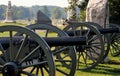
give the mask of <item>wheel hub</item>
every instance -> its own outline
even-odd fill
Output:
[[[9,62],[7,63],[3,66],[2,71],[3,76],[17,76],[18,74],[18,65],[14,62]]]

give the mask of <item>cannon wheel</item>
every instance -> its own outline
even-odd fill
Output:
[[[7,26],[0,26],[0,39],[2,39],[2,37],[7,37],[9,38],[8,45],[2,45],[4,44],[0,43],[0,71],[3,75],[4,76],[21,76],[25,75],[30,76],[39,76],[37,75],[44,76],[55,76],[55,68],[54,61],[52,55],[52,54],[49,47],[44,40],[32,31],[26,28],[18,26],[12,25],[7,25],[9,26],[5,25]],[[27,41],[28,38],[34,39],[37,44],[38,45],[32,48],[34,49],[29,50],[24,48],[28,47],[29,43]],[[15,33],[21,33],[23,34],[22,39],[17,42],[16,41],[15,43],[13,38],[15,38]],[[38,55],[38,54],[42,54],[43,55]],[[35,56],[34,58],[33,60],[33,56]]]
[[[87,23],[74,22],[70,22],[68,23],[69,25],[65,28],[64,29],[65,32],[69,31],[73,31],[74,35],[74,36],[78,36],[82,37],[82,36],[86,37],[87,41],[86,40],[86,45],[74,46],[76,47],[77,55],[77,69],[89,70],[93,68],[98,65],[98,62],[99,64],[102,60],[102,58],[104,51],[104,43],[100,33],[96,28]],[[94,35],[90,35],[90,31],[92,30],[95,34]],[[82,31],[85,31],[83,30],[87,30],[86,32],[82,33]],[[77,33],[75,32],[77,29],[78,31]],[[100,52],[97,52],[98,51]]]
[[[104,60],[108,55],[110,48],[110,41],[109,34],[101,34],[102,37],[104,42],[104,50],[105,48],[103,59]],[[102,29],[103,29],[103,27],[96,23],[92,22],[85,22],[83,23],[89,24],[97,29],[97,30]],[[103,61],[103,62],[104,62],[105,61]]]
[[[111,34],[110,35],[110,54],[114,57],[119,56],[120,54],[120,33],[113,33]],[[120,30],[120,25],[114,24],[110,24],[110,27],[114,28],[115,27],[119,28]]]
[[[73,46],[51,46],[51,50],[54,56],[55,62],[57,73],[60,73],[60,75],[73,76],[74,76],[76,68],[76,54],[75,50]],[[41,36],[46,38],[51,37],[55,37],[68,36],[67,34],[56,27],[50,24],[34,24],[27,26],[27,27],[33,30]],[[64,70],[67,69],[67,71]]]

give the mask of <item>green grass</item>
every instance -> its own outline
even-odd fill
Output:
[[[82,70],[76,70],[75,76],[119,76],[120,74],[120,66],[115,64],[98,64],[100,65],[96,66],[97,67],[91,70],[92,71]]]
[[[110,64],[101,64],[99,65],[95,68],[90,71],[84,70],[76,70],[75,76],[120,76],[120,65]],[[63,76],[61,74],[57,73],[56,76]],[[1,74],[0,76],[2,76]],[[61,66],[61,68],[62,68],[62,67]],[[65,71],[66,71],[66,70],[65,69]],[[24,74],[24,76],[25,76],[25,75]]]
[[[9,25],[13,25],[22,26],[26,26],[28,24],[24,23],[15,22],[11,23],[3,23],[1,20],[0,25],[0,26]]]
[[[112,57],[109,53],[108,58],[109,56],[110,60],[116,62],[114,63],[108,63],[100,64],[91,70],[76,70],[75,76],[120,76],[120,56],[116,57]]]

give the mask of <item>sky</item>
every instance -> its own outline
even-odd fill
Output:
[[[50,5],[63,7],[67,7],[68,5],[68,0],[0,0],[0,6],[1,4],[8,5],[8,1],[11,1],[12,5],[21,6],[25,6],[29,7],[33,5],[42,5],[40,6],[45,5]]]

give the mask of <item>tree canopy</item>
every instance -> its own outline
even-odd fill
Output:
[[[40,6],[36,5],[31,7],[17,6],[12,6],[13,16],[15,20],[20,19],[34,19],[36,15],[38,10],[42,11],[42,12],[50,18],[54,15],[56,14],[57,18],[57,19],[62,18],[64,18],[66,14],[67,13],[63,10],[65,9],[60,7],[54,6]],[[0,5],[0,20],[4,20],[5,18],[6,11],[7,7],[6,5]],[[56,12],[52,12],[55,11],[56,10]]]
[[[110,22],[113,23],[120,24],[120,0],[109,0],[109,4],[110,12]]]

